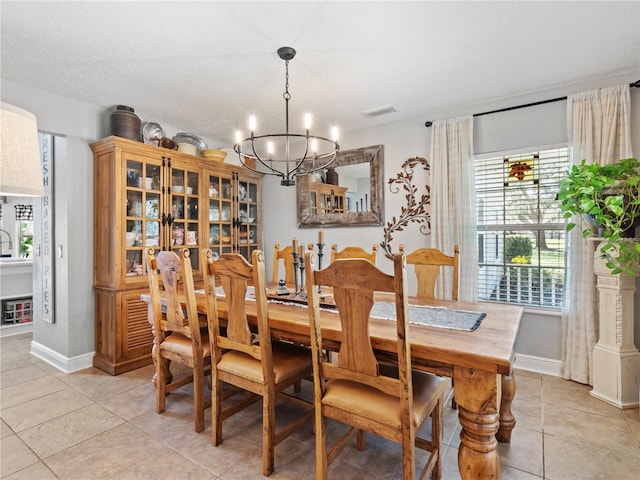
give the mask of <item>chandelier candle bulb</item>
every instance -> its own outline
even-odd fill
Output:
[[[339,136],[339,131],[337,127],[332,127],[332,139],[335,143],[338,140]]]
[[[304,117],[304,127],[308,135],[308,132],[311,126],[311,120],[312,118],[310,114],[308,112]]]
[[[249,118],[249,127],[252,138],[253,136],[257,126],[257,121],[255,115],[251,115]]]

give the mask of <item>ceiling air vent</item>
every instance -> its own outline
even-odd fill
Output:
[[[396,108],[391,105],[387,105],[383,106],[377,107],[370,109],[359,112],[364,116],[367,117],[375,117],[391,113],[396,112]]]

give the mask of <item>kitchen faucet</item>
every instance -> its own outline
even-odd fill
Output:
[[[8,243],[8,250],[12,250],[13,246],[12,241],[10,234],[6,230],[2,229],[0,229],[0,237],[1,239],[1,234],[2,232],[6,234],[8,238],[8,242],[7,242],[0,240],[0,256],[4,256],[4,254],[2,254],[2,244],[7,243]]]

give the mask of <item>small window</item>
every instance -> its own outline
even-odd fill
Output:
[[[478,256],[479,262],[478,297],[483,300],[558,308],[563,304],[566,265],[565,256],[565,221],[556,199],[560,181],[566,174],[568,167],[568,148],[553,149],[509,156],[496,156],[476,159],[475,164],[478,228]]]

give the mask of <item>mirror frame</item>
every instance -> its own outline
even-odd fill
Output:
[[[298,176],[296,181],[298,228],[327,226],[384,225],[384,191],[382,181],[384,170],[384,145],[376,145],[366,147],[338,152],[332,167],[337,168],[344,166],[363,163],[369,163],[370,169],[370,212],[351,212],[314,215],[310,214],[309,175]]]

